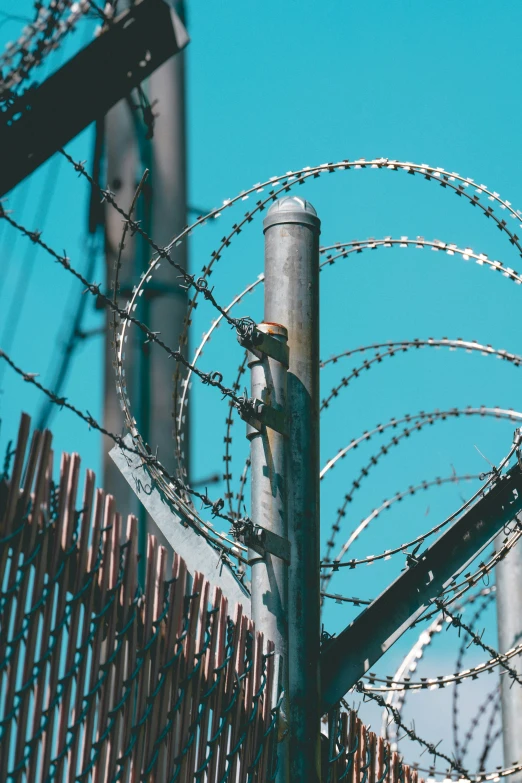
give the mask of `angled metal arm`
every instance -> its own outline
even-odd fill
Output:
[[[101,34],[38,87],[29,89],[0,114],[0,147],[4,152],[0,174],[0,196],[4,195],[92,122],[99,118],[168,59],[186,46],[188,39],[185,29],[174,11],[162,0],[142,0],[123,13]]]
[[[175,551],[185,560],[189,573],[202,572],[211,586],[220,587],[231,605],[241,604],[248,615],[250,615],[250,595],[244,584],[240,582],[228,564],[222,560],[220,552],[212,547],[189,519],[183,517],[181,509],[174,508],[162,495],[145,469],[139,456],[131,452],[125,452],[116,446],[109,452],[112,459],[150,516],[148,526],[150,531],[167,550],[170,555]],[[132,438],[128,434],[124,440],[129,446],[133,445]]]
[[[518,463],[509,473],[499,478],[488,493],[479,500],[421,555],[376,599],[348,626],[336,637],[326,643],[321,652],[322,714],[330,710],[345,694],[379,659],[412,624],[449,583],[457,575],[490,543],[499,531],[514,518],[522,508],[522,472]]]

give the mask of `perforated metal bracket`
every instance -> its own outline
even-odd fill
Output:
[[[286,417],[284,411],[276,409],[265,403],[261,400],[256,398],[248,400],[249,404],[239,411],[241,418],[256,432],[261,432],[263,425],[282,434],[286,434]],[[247,433],[247,438],[251,433],[250,429]]]
[[[252,550],[263,557],[268,553],[273,555],[284,561],[289,566],[291,562],[291,545],[289,540],[278,535],[256,524],[252,532],[243,535],[243,542]]]

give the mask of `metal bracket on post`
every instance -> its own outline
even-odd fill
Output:
[[[287,328],[276,323],[262,323],[257,325],[252,322],[238,338],[240,343],[249,350],[248,364],[251,374],[251,397],[245,399],[241,416],[247,423],[247,437],[250,442],[251,468],[251,520],[245,521],[238,532],[249,549],[248,559],[251,569],[251,595],[252,617],[257,631],[273,643],[281,664],[281,687],[288,695],[288,577],[290,558],[290,543],[288,539],[286,455],[288,441],[286,415],[287,374],[288,366]],[[278,764],[277,783],[288,783],[288,740],[277,746]],[[286,720],[281,720],[278,732],[282,741],[287,736]],[[286,714],[286,696],[281,711]]]
[[[288,367],[289,359],[289,352],[286,340],[281,340],[281,327],[277,324],[263,323],[252,328],[248,335],[238,334],[238,342],[249,351],[252,356],[251,361],[262,360],[267,357],[272,359],[284,367]],[[261,400],[254,397],[245,400],[245,404],[240,413],[241,418],[255,431],[261,432],[263,425],[281,434],[286,436],[286,414],[284,410],[275,408],[270,404],[269,391],[265,400]],[[252,434],[250,428],[247,432],[248,439]]]
[[[247,400],[247,404],[244,409],[240,411],[241,418],[254,430],[258,432],[262,430],[263,425],[270,428],[281,434],[286,434],[286,419],[285,412],[272,407],[261,400],[254,398]],[[247,436],[251,433],[249,429]]]
[[[246,348],[257,357],[261,359],[261,354],[268,356],[283,365],[287,367],[289,362],[289,353],[288,344],[282,341],[275,335],[278,334],[279,325],[266,323],[262,325],[264,329],[270,330],[271,327],[273,332],[267,331],[262,331],[258,328],[255,329],[255,334],[247,337],[241,334],[238,335],[238,340],[241,345]]]
[[[245,532],[241,537],[242,542],[252,550],[263,557],[268,553],[282,560],[289,566],[291,562],[291,546],[289,540],[259,525],[254,525],[251,531]],[[250,563],[259,558],[250,558],[249,565]]]

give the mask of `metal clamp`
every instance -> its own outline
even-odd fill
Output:
[[[270,324],[262,323],[256,326],[255,335],[238,333],[238,342],[258,358],[265,355],[284,365],[287,369],[289,365],[289,350],[287,342],[277,338],[284,334],[286,339],[286,329],[278,324]]]
[[[256,398],[251,398],[246,405],[239,409],[240,417],[255,430],[258,432],[262,430],[263,425],[282,434],[286,434],[286,417],[284,411],[276,409]]]
[[[278,535],[258,525],[254,525],[252,532],[245,532],[242,537],[243,543],[255,552],[263,557],[267,553],[274,555],[289,565],[291,561],[291,545],[289,540]]]

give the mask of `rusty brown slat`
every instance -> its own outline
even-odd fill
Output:
[[[184,608],[187,592],[188,573],[185,562],[176,556],[175,560],[180,564],[175,585],[174,602],[174,616],[171,631],[172,647],[170,651],[171,656],[176,652],[180,653],[173,666],[169,667],[168,686],[168,691],[165,695],[162,710],[165,720],[168,710],[172,710],[178,698],[182,667],[183,646],[179,640],[183,631],[184,615]],[[177,713],[172,718],[172,726],[166,738],[166,743],[162,751],[161,763],[165,766],[168,776],[172,775],[173,761],[179,724]]]
[[[219,638],[219,614],[221,606],[222,594],[221,588],[214,587],[211,605],[213,610],[210,629],[211,637],[211,641],[208,653],[205,660],[203,676],[203,686],[208,692],[215,680],[214,670],[216,666],[216,655]],[[197,764],[196,768],[200,769],[204,763],[207,757],[208,746],[207,744],[211,715],[212,698],[210,697],[209,702],[201,720],[200,734],[198,751]]]
[[[135,549],[135,540],[132,536],[135,517],[128,517],[126,525],[124,575],[121,594],[122,626],[125,627],[130,620],[133,609],[132,605],[135,587],[132,576],[133,562],[136,558]],[[125,705],[117,711],[107,766],[107,774],[109,781],[115,777],[117,770],[117,761],[123,749],[123,738]],[[115,667],[114,690],[114,702],[118,703],[124,694],[123,684],[125,678],[129,675],[128,668],[129,642],[132,633],[126,633],[118,663]]]
[[[225,659],[228,610],[228,602],[225,596],[222,596],[221,603],[221,608],[219,616],[218,638],[216,668],[223,666]],[[212,709],[213,711],[211,736],[215,737],[219,727],[226,682],[226,670],[220,669],[219,678],[212,700]],[[213,782],[217,780],[216,774],[221,746],[221,742],[218,738],[212,745],[212,755],[208,769],[209,769],[208,780]]]
[[[223,707],[228,707],[231,701],[236,683],[236,679],[235,675],[238,667],[238,652],[243,614],[243,609],[241,605],[237,605],[235,614],[233,640],[233,652],[227,667],[226,668],[226,680]],[[222,739],[220,743],[220,756],[217,769],[218,780],[222,780],[226,767],[226,756],[229,750],[231,730],[230,721],[230,712],[228,712],[226,718],[226,725],[222,733]]]
[[[18,487],[18,491],[14,493],[14,487],[10,486],[10,497],[17,496],[10,526],[9,535],[19,529],[18,534],[13,536],[7,545],[3,546],[0,553],[0,569],[3,576],[9,551],[11,552],[6,589],[7,596],[5,600],[0,621],[0,627],[7,631],[13,613],[15,602],[17,607],[17,616],[15,634],[19,632],[20,624],[20,590],[14,590],[19,574],[19,569],[22,554],[26,554],[30,552],[36,536],[36,526],[29,525],[27,520],[23,521],[24,514],[29,500],[32,481],[36,463],[41,454],[43,442],[40,432],[36,432],[32,435],[27,467],[29,474],[25,485],[26,491]],[[3,643],[4,632],[0,636],[0,657],[5,657],[5,647]],[[35,532],[32,537],[28,531]]]
[[[184,684],[184,696],[179,714],[180,730],[180,742],[175,754],[178,758],[186,747],[189,737],[190,720],[192,699],[194,698],[194,680],[192,676],[188,682],[188,675],[192,674],[195,663],[195,658],[198,626],[200,622],[200,613],[201,595],[204,579],[201,573],[197,572],[194,576],[190,606],[189,626],[184,647],[184,670],[183,674]],[[186,767],[187,763],[187,755],[185,752],[178,762],[181,768],[180,780],[183,781],[187,779]]]
[[[145,726],[145,743],[144,766],[146,769],[151,762],[154,745],[158,732],[160,716],[160,697],[157,693],[151,705],[152,709]],[[156,623],[163,610],[165,573],[167,558],[167,550],[159,545],[158,567],[155,575],[153,618]],[[160,668],[162,664],[162,637],[165,632],[165,620],[157,629],[156,642],[152,645],[150,654],[151,660],[150,691],[154,692],[158,686],[160,675]],[[153,773],[148,773],[148,777],[152,781],[154,777]],[[154,767],[157,768],[157,757]]]
[[[20,423],[16,448],[11,478],[9,484],[9,490],[6,503],[5,513],[0,528],[2,537],[8,535],[11,531],[16,508],[20,494],[20,485],[30,427],[30,417],[26,414],[22,412]]]
[[[18,607],[24,615],[30,578],[33,574],[33,587],[31,593],[31,609],[43,596],[43,582],[46,568],[49,534],[41,532],[47,523],[40,511],[41,507],[47,508],[48,502],[50,449],[52,438],[50,431],[46,431],[41,435],[34,433],[31,451],[24,479],[21,507],[25,508],[29,500],[33,481],[36,475],[33,499],[33,508],[27,529],[29,534],[25,538],[26,551],[24,559],[35,549],[38,534],[40,550],[30,570],[25,571],[18,597]],[[38,626],[41,611],[31,613],[31,618],[25,632],[23,664],[23,687],[32,677],[32,671],[36,649]],[[28,717],[30,690],[26,689],[20,697],[14,767],[18,766],[23,757]],[[21,613],[16,622],[21,630],[24,619]],[[17,672],[19,663],[15,658],[12,669]]]
[[[134,705],[135,696],[137,688],[136,680],[132,679],[128,692],[128,696],[124,704],[121,722],[121,735],[120,752],[123,757],[121,762],[122,770],[122,783],[128,783],[131,774],[132,758],[129,751],[132,738],[132,732]],[[131,601],[135,597],[138,585],[137,578],[137,539],[138,519],[132,515],[128,517],[126,539],[132,542],[129,557],[130,590],[129,594]],[[130,631],[127,637],[125,679],[129,679],[131,674],[135,670],[138,639],[138,624],[135,620],[131,626]],[[129,615],[137,608],[129,605]]]
[[[390,783],[398,783],[398,774],[399,754],[394,751],[391,756],[392,761],[391,762],[391,772]]]
[[[263,670],[264,635],[256,631],[255,635],[254,646],[253,693],[258,694],[261,686]],[[252,750],[252,754],[249,760],[249,764],[253,763],[255,756],[255,748],[259,747],[263,734],[264,719],[263,710],[263,703],[259,701],[257,714],[252,727],[252,739],[253,745]],[[258,764],[257,780],[262,780],[261,773],[261,769],[262,765]]]
[[[384,763],[385,745],[384,741],[382,737],[377,737],[377,752],[376,775],[379,780],[383,777],[384,769]]]
[[[57,539],[56,544],[61,544],[64,558],[72,546],[76,519],[75,510],[80,467],[80,458],[78,454],[72,454],[70,460],[64,497],[60,497],[59,508],[59,515],[61,523],[61,537]],[[55,633],[54,648],[51,660],[49,682],[49,696],[48,705],[51,703],[57,691],[61,668],[62,646],[65,630],[63,624]],[[42,779],[47,779],[51,766],[51,760],[54,755],[54,728],[57,712],[61,711],[62,706],[60,703],[50,709],[45,735],[44,750],[42,768]],[[67,588],[73,561],[72,556],[67,556],[58,586],[57,604],[55,626],[63,622],[66,616]]]
[[[199,614],[199,626],[197,648],[200,659],[199,669],[196,675],[193,679],[192,698],[189,721],[191,725],[196,721],[199,709],[205,689],[205,682],[204,678],[205,664],[209,656],[209,651],[208,647],[203,653],[206,641],[206,630],[208,618],[210,585],[205,579],[202,584]],[[193,780],[197,765],[197,740],[200,735],[200,725],[194,732],[194,737],[190,748],[187,755],[186,767],[187,769],[187,779]],[[208,705],[205,705],[205,714],[208,710]]]
[[[246,685],[244,677],[241,682],[239,695],[234,709],[231,715],[231,750],[236,747],[241,735],[245,722],[245,693]],[[238,646],[237,673],[239,677],[245,674],[245,660],[249,620],[245,615],[242,619],[240,637]],[[232,757],[230,765],[230,779],[234,780],[237,774],[240,759],[243,760],[244,754],[244,740],[243,747]]]
[[[88,574],[93,570],[98,552],[105,502],[105,493],[98,489],[95,493],[94,511],[92,517],[92,540],[87,557],[88,561],[87,568]],[[84,597],[84,609],[80,639],[80,647],[84,647],[89,634],[93,611],[94,597],[97,584],[94,574]],[[75,724],[81,715],[87,675],[87,655],[85,652],[77,673],[75,702],[73,714]],[[69,756],[69,768],[75,771],[77,770],[78,759],[82,730],[77,728]]]
[[[155,574],[157,565],[158,545],[155,538],[149,535],[147,545],[147,566],[145,592],[145,608],[143,634],[140,652],[142,660],[138,685],[138,693],[136,713],[136,725],[141,721],[146,708],[146,700],[149,694],[150,662],[150,653],[145,649],[153,633],[152,623],[153,615],[153,602],[147,599],[153,592],[155,581]],[[144,747],[144,728],[143,722],[138,730],[132,756],[132,770],[131,779],[132,783],[139,783],[143,763]]]
[[[106,763],[108,750],[109,736],[104,735],[109,726],[109,711],[111,704],[111,693],[113,686],[114,667],[119,665],[118,658],[109,663],[115,647],[118,601],[117,587],[119,574],[121,526],[122,522],[120,514],[115,513],[111,532],[110,559],[110,570],[108,590],[111,594],[112,604],[106,616],[107,620],[106,634],[102,647],[101,659],[104,669],[105,679],[100,689],[100,696],[98,710],[97,735],[97,743],[96,748],[97,758],[94,768],[93,783],[103,783],[106,779]]]
[[[23,533],[13,540],[11,566],[7,586],[10,596],[6,601],[3,614],[6,631],[9,626],[10,616],[14,613],[13,639],[18,638],[18,642],[13,646],[7,673],[5,708],[5,713],[8,714],[13,710],[17,675],[20,663],[24,665],[27,652],[26,643],[21,634],[25,624],[27,593],[34,566],[22,570],[21,580],[17,573],[17,565],[22,554],[24,562],[34,549],[38,530],[38,514],[32,514],[35,523],[27,522]],[[30,493],[39,457],[41,463],[46,461],[50,442],[49,437],[45,441],[39,433],[34,433],[32,438],[26,472],[24,487],[21,491],[14,518],[15,529],[21,523],[24,512],[30,497]],[[19,742],[19,721],[12,720],[7,726],[2,743],[4,749],[9,749],[13,730],[16,726],[15,749]],[[7,763],[7,753],[4,753],[0,762],[0,778],[5,779]],[[2,641],[0,645],[0,657],[4,657],[6,650],[5,641],[8,635],[1,633]],[[21,720],[25,723],[27,703],[24,699],[24,715]],[[17,578],[20,579],[16,592],[14,589]],[[41,482],[42,465],[40,465],[39,478]]]
[[[15,754],[15,767],[20,763],[24,754],[24,750],[27,726],[30,721],[29,707],[31,694],[34,690],[34,686],[30,689],[25,687],[32,678],[33,665],[35,661],[37,647],[39,622],[45,609],[42,604],[37,612],[32,612],[32,620],[29,626],[25,651],[22,680],[22,688],[25,688],[20,701],[19,716]],[[44,583],[50,536],[48,531],[41,536],[41,551],[37,560],[32,592],[31,606],[35,607],[42,598],[44,590]]]
[[[92,471],[87,471],[83,490],[81,524],[78,539],[78,547],[73,569],[74,575],[74,595],[78,593],[85,578],[88,554],[89,533],[94,493],[95,477]],[[74,604],[69,623],[65,671],[69,672],[73,668],[77,647],[78,631],[82,604],[78,601]],[[57,756],[61,755],[64,749],[67,737],[67,729],[70,719],[70,704],[73,680],[70,678],[65,681],[58,733],[58,741]],[[59,761],[56,770],[56,777],[59,781],[64,769],[65,757]],[[78,671],[76,671],[75,682],[78,683]]]
[[[58,572],[58,566],[62,551],[60,545],[65,517],[65,505],[69,466],[71,462],[69,455],[62,454],[60,470],[59,507],[58,518],[53,524],[48,547],[49,557],[47,565],[48,573],[51,578]],[[46,707],[52,697],[48,685],[48,680],[52,666],[52,657],[60,657],[56,653],[56,646],[54,646],[53,652],[46,664],[41,667],[36,683],[32,727],[32,737],[39,731],[45,702]],[[50,589],[45,604],[39,650],[41,659],[50,648],[50,635],[54,625],[53,617],[55,601],[61,591],[58,582]],[[36,754],[32,754],[29,760],[28,769],[28,783],[34,783],[37,778],[38,767]],[[49,743],[47,734],[43,733],[41,741],[42,753],[45,753],[45,747]]]
[[[242,720],[244,724],[249,721],[252,715],[254,686],[255,668],[256,663],[255,654],[255,629],[251,620],[247,620],[247,633],[251,635],[252,659],[250,669],[245,679],[244,684],[242,703]],[[238,781],[242,783],[247,780],[247,769],[251,763],[252,749],[252,739],[254,731],[254,721],[250,722],[242,748]]]
[[[100,588],[100,603],[96,608],[98,614],[101,608],[105,606],[110,574],[110,554],[111,540],[110,529],[105,534],[103,542],[103,552],[101,565],[97,580]],[[99,695],[99,691],[96,695],[91,696],[90,707],[86,717],[84,731],[81,768],[83,770],[89,765],[93,740],[94,721]],[[93,691],[99,679],[102,650],[102,642],[104,634],[103,622],[98,625],[92,644],[91,670],[89,680],[89,692]],[[106,496],[104,507],[103,524],[104,528],[112,527],[114,516],[114,500],[112,496]]]
[[[358,746],[358,735],[357,730],[358,726],[357,721],[357,714],[352,710],[350,713],[349,742],[349,748],[353,751],[352,756],[351,771],[350,769],[349,777],[352,783],[358,783],[358,776],[356,775],[357,767],[357,750],[354,751]]]
[[[370,766],[368,772],[368,783],[376,783],[377,778],[376,777],[377,751],[377,738],[374,732],[369,732],[369,744],[370,748],[371,760]]]

